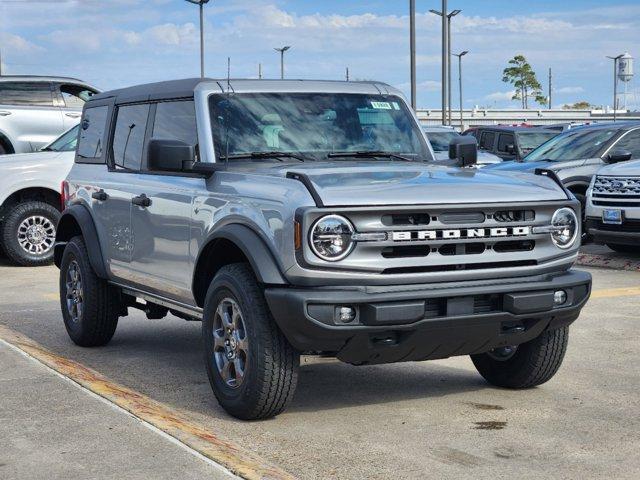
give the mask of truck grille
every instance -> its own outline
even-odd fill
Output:
[[[626,177],[604,176],[597,176],[593,188],[593,197],[614,199],[623,197],[628,199],[633,198],[640,199],[640,177]]]
[[[369,272],[384,275],[470,271],[479,272],[474,275],[480,278],[486,276],[483,271],[493,270],[505,274],[505,269],[531,268],[562,257],[576,254],[573,250],[561,251],[554,245],[548,233],[534,233],[534,226],[548,226],[555,211],[567,205],[566,201],[534,204],[520,203],[514,205],[494,204],[478,206],[451,205],[392,207],[348,207],[307,211],[302,221],[306,232],[319,217],[328,214],[339,214],[349,219],[358,234],[385,233],[368,241],[359,241],[349,256],[335,263],[325,262],[319,259],[307,248],[300,260],[310,267]]]

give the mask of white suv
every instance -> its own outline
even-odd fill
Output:
[[[93,94],[98,93],[97,89],[77,79],[60,77],[22,76],[0,76],[0,154],[23,153],[38,151],[79,122],[84,104]]]
[[[587,228],[596,243],[605,244],[615,251],[626,253],[640,253],[640,160],[609,165],[600,169],[593,179],[587,194],[586,210]]]

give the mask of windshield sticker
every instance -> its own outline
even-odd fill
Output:
[[[392,105],[393,105],[393,109],[396,110],[400,110],[400,107],[398,103],[397,102],[393,102]]]
[[[375,109],[388,110],[392,110],[392,105],[388,102],[378,102],[372,101],[371,104],[372,108]]]

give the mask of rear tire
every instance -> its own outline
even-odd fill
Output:
[[[75,344],[84,347],[92,347],[106,345],[114,335],[118,323],[119,313],[119,297],[117,289],[96,275],[90,263],[88,254],[83,238],[78,236],[71,239],[67,244],[63,254],[60,271],[60,303],[65,327],[69,336]]]
[[[493,385],[506,388],[517,389],[531,388],[545,383],[555,375],[562,363],[567,348],[569,328],[564,327],[542,333],[539,337],[518,346],[513,354],[503,359],[490,352],[470,356],[477,370],[487,381]]]
[[[61,215],[58,209],[48,203],[40,201],[28,201],[24,203],[12,206],[2,225],[2,241],[4,250],[7,256],[13,263],[24,266],[37,266],[49,264],[53,261],[53,250],[57,225]]]
[[[272,417],[282,412],[293,398],[297,382],[299,363],[299,354],[289,343],[272,318],[262,290],[248,264],[239,263],[225,266],[219,270],[209,288],[205,302],[202,330],[204,345],[204,358],[210,385],[221,406],[231,415],[243,420],[254,420]]]
[[[630,245],[614,244],[607,244],[607,248],[608,247],[612,250],[619,253],[636,254],[640,254],[640,247]]]

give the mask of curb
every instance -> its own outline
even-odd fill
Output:
[[[617,258],[606,255],[590,254],[582,253],[578,255],[577,264],[582,266],[602,268],[620,270],[640,272],[640,259],[635,259]]]

